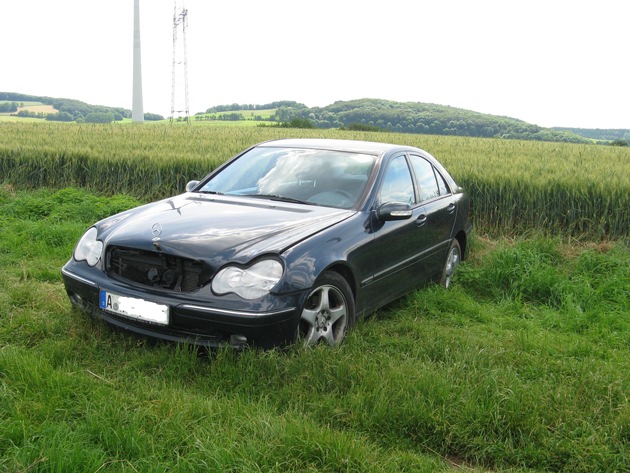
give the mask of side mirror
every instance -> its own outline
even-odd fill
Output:
[[[192,180],[187,183],[185,188],[186,192],[191,192],[199,183],[199,181],[197,180]]]
[[[382,221],[405,220],[411,218],[413,214],[410,204],[399,202],[388,202],[379,206],[377,213],[378,219]]]

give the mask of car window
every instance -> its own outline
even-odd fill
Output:
[[[439,196],[440,192],[432,164],[422,157],[415,155],[410,155],[411,160],[417,182],[420,192],[420,201],[425,201]]]
[[[258,180],[262,178],[269,169],[273,167],[278,158],[278,153],[267,149],[260,151],[254,149],[226,168],[218,174],[201,189],[204,192],[228,193],[253,191],[257,189]],[[239,165],[246,160],[247,160],[247,166]]]
[[[204,192],[226,194],[236,196],[253,196],[298,201],[302,203],[348,209],[354,206],[363,193],[374,166],[375,157],[371,155],[329,150],[289,148],[257,147],[247,152],[212,177],[199,191]]]
[[[379,194],[379,199],[381,204],[389,202],[401,202],[413,204],[415,199],[412,178],[406,160],[404,156],[398,156],[391,161],[385,173]]]
[[[446,195],[450,193],[450,190],[448,185],[446,181],[440,172],[435,169],[434,168],[437,179],[440,193],[440,195]]]

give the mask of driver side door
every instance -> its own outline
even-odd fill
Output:
[[[412,209],[412,216],[404,220],[380,221],[373,217],[373,240],[363,248],[362,263],[369,268],[369,277],[360,282],[364,289],[366,304],[380,306],[408,292],[430,276],[430,269],[423,264],[424,256],[433,244],[430,240],[430,233],[426,229],[427,216],[424,206],[420,204],[409,161],[406,155],[401,154],[390,160],[382,178],[372,214],[375,215],[379,206],[389,202],[407,203]]]

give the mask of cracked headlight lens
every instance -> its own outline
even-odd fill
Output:
[[[235,266],[228,266],[222,269],[215,277],[212,282],[212,290],[219,295],[226,294],[232,292],[245,299],[255,299],[264,296],[275,286],[282,276],[283,270],[282,264],[278,260],[269,259],[263,260],[247,268],[242,268]]]
[[[100,260],[103,248],[103,243],[97,239],[97,231],[95,227],[92,227],[81,237],[74,251],[73,257],[77,261],[86,261],[89,266],[95,266]]]

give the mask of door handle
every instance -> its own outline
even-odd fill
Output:
[[[416,220],[417,227],[418,226],[423,226],[427,221],[427,215],[425,214],[421,214]]]
[[[447,206],[447,210],[449,214],[451,214],[455,211],[456,207],[457,206],[453,203],[451,203]]]

